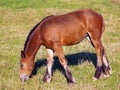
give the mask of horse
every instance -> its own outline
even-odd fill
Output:
[[[55,15],[49,16],[45,18],[32,29],[30,33],[29,33],[24,45],[24,49],[22,50],[21,50],[20,69],[19,73],[21,81],[25,81],[29,79],[34,68],[34,59],[38,50],[42,44],[45,48],[46,46],[47,54],[47,62],[46,71],[45,75],[43,79],[44,82],[50,82],[52,78],[52,68],[54,60],[53,58],[54,56],[53,54],[55,53],[58,57],[60,63],[64,69],[65,71],[66,79],[68,83],[74,83],[76,82],[68,66],[67,60],[64,55],[63,51],[62,46],[67,46],[77,44],[83,40],[85,38],[86,38],[90,41],[92,45],[95,49],[97,58],[97,63],[95,67],[94,81],[100,79],[101,76],[108,76],[111,74],[111,70],[108,59],[107,58],[104,47],[101,41],[102,34],[105,28],[104,20],[103,19],[102,15],[90,9],[82,9],[80,10],[79,10],[71,12],[61,15]]]

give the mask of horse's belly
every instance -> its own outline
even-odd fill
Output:
[[[70,35],[70,36],[62,38],[61,40],[61,44],[64,46],[73,45],[78,43],[84,39],[85,37],[85,35]]]

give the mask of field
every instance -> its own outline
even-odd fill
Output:
[[[0,0],[0,90],[120,90],[120,1],[118,0]],[[73,75],[76,80],[76,84],[70,85],[68,85],[64,76],[62,73],[61,67],[58,61],[57,57],[55,57],[55,61],[53,77],[52,81],[49,83],[43,83],[42,79],[45,73],[46,67],[46,51],[45,47],[42,46],[39,50],[35,58],[35,63],[40,67],[38,67],[36,75],[33,76],[30,80],[23,83],[20,81],[19,76],[19,70],[20,52],[23,48],[24,47],[24,43],[28,34],[34,25],[41,21],[44,17],[51,15],[57,15],[80,9],[84,9],[82,8],[90,8],[100,13],[101,13],[104,18],[105,22],[105,29],[104,33],[102,37],[102,41],[104,45],[106,50],[107,56],[109,58],[110,64],[112,68],[112,74],[110,77],[106,78],[102,78],[99,80],[95,81],[94,82],[92,78],[94,74],[95,70],[93,63],[96,59],[95,49],[91,46],[87,40],[84,40],[80,43],[76,45],[67,47],[63,47],[70,69]]]

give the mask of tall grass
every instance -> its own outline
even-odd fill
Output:
[[[120,22],[120,4],[114,0],[59,0],[31,0],[33,1],[27,0],[0,0],[0,90],[74,90],[120,90],[120,56]],[[45,69],[46,69],[45,65],[42,65],[38,70],[36,75],[28,81],[24,83],[23,83],[19,80],[19,76],[18,74],[19,70],[20,52],[23,48],[24,42],[31,28],[43,18],[49,15],[56,14],[54,15],[66,13],[72,11],[77,10],[83,8],[90,8],[102,14],[104,18],[106,27],[102,38],[103,43],[105,47],[108,58],[109,58],[111,67],[112,67],[113,73],[110,77],[106,78],[101,78],[100,80],[93,82],[92,79],[95,69],[93,64],[91,60],[96,58],[95,55],[95,51],[92,47],[87,41],[87,40],[82,41],[81,43],[76,45],[67,47],[63,47],[64,51],[65,54],[69,62],[69,64],[71,71],[77,82],[76,84],[72,85],[67,85],[65,77],[63,75],[59,69],[59,65],[57,62],[58,66],[54,71],[53,78],[51,83],[46,83],[42,82],[42,79],[45,73]],[[41,47],[36,56],[36,61],[39,62],[41,61],[46,63],[45,58],[46,60],[46,51],[44,47]]]

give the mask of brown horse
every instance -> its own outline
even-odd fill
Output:
[[[65,71],[66,77],[68,83],[74,83],[75,81],[68,67],[66,58],[64,57],[62,46],[69,45],[77,44],[85,38],[87,37],[92,44],[96,51],[97,58],[97,62],[96,69],[94,76],[94,79],[99,79],[102,75],[106,76],[110,75],[111,71],[105,52],[104,48],[101,42],[101,36],[104,30],[104,22],[102,16],[94,11],[89,9],[82,9],[84,10],[80,10],[76,11],[61,15],[51,16],[45,18],[39,23],[34,27],[28,36],[24,46],[24,50],[22,51],[21,51],[20,70],[20,79],[23,81],[28,80],[31,74],[34,67],[34,59],[37,52],[40,46],[43,45],[46,47],[47,51],[47,66],[46,73],[43,79],[43,81],[48,82],[50,82],[52,77],[51,71],[52,73],[53,57],[53,56],[54,51],[57,55],[61,64],[63,67]]]

